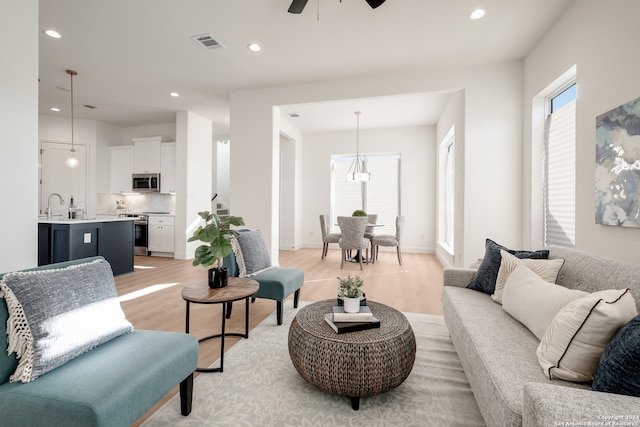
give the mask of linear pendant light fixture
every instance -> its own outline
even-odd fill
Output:
[[[357,111],[355,113],[357,118],[356,139],[356,156],[352,163],[346,176],[347,181],[358,182],[365,182],[369,181],[370,177],[370,173],[367,171],[364,160],[359,153],[359,121],[361,112]]]
[[[79,165],[79,160],[75,156],[76,151],[74,141],[74,101],[73,92],[74,94],[73,85],[73,76],[77,75],[77,72],[73,70],[66,70],[66,73],[70,75],[71,83],[70,89],[71,95],[71,138],[72,146],[70,151],[70,155],[65,161],[65,165],[70,168],[77,168]]]

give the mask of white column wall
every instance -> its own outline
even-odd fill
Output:
[[[176,194],[175,245],[174,259],[193,259],[195,248],[202,243],[186,241],[201,222],[198,212],[211,210],[212,183],[212,125],[210,121],[192,112],[177,112],[176,121],[176,185],[178,190]]]
[[[540,194],[535,185],[539,185],[538,160],[539,142],[533,143],[532,135],[535,131],[532,116],[541,112],[532,108],[532,99],[573,65],[577,65],[576,160],[576,249],[637,264],[640,260],[637,255],[640,250],[640,228],[613,227],[595,224],[595,117],[640,96],[640,81],[637,77],[637,71],[640,67],[640,55],[636,55],[637,49],[638,31],[637,18],[640,14],[640,3],[636,0],[617,0],[613,2],[603,2],[592,0],[574,1],[559,21],[546,34],[527,57],[524,63],[524,104],[523,221],[523,240],[526,244],[534,240],[541,232],[536,216],[542,207],[540,200],[531,194]]]
[[[37,262],[38,160],[38,55],[39,37],[37,0],[22,0],[22,1],[2,2],[0,6],[0,16],[7,17],[0,28],[0,49],[4,58],[0,73],[0,115],[2,122],[0,129],[0,168],[3,178],[0,182],[0,192],[4,200],[0,207],[0,233],[3,243],[0,247],[0,273],[35,266]]]

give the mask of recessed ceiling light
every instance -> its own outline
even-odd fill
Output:
[[[52,38],[57,38],[55,39],[61,38],[61,36],[57,31],[53,30],[46,30],[45,33],[48,36]]]
[[[261,51],[261,47],[259,44],[255,43],[251,43],[247,46],[249,50],[253,52],[257,52]]]
[[[485,16],[486,12],[485,10],[481,9],[476,9],[470,14],[470,18],[474,20],[480,19],[481,18]]]
[[[173,97],[179,97],[179,93],[175,92],[170,92],[169,95]]]
[[[59,108],[55,107],[51,107],[50,110],[55,112],[59,112],[60,110]]]

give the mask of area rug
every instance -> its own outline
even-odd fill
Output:
[[[175,396],[143,423],[144,427],[161,426],[405,426],[483,426],[484,423],[441,316],[405,313],[415,333],[417,344],[416,360],[412,372],[402,385],[387,393],[361,399],[359,411],[354,411],[348,398],[325,393],[301,378],[291,363],[287,347],[289,325],[297,312],[288,302],[285,306],[283,326],[276,326],[275,312],[250,332],[250,339],[242,340],[225,353],[224,373],[199,374],[194,383],[193,410],[187,418],[180,414],[179,396]]]

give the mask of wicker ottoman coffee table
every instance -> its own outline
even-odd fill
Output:
[[[288,344],[290,357],[295,368],[306,381],[329,393],[350,397],[353,410],[359,409],[360,398],[380,394],[397,387],[409,376],[415,360],[416,343],[413,331],[405,316],[397,310],[382,304],[368,301],[371,310],[381,323],[381,328],[338,334],[325,322],[324,315],[331,312],[337,300],[327,300],[308,305],[301,309],[293,320],[289,331]]]

